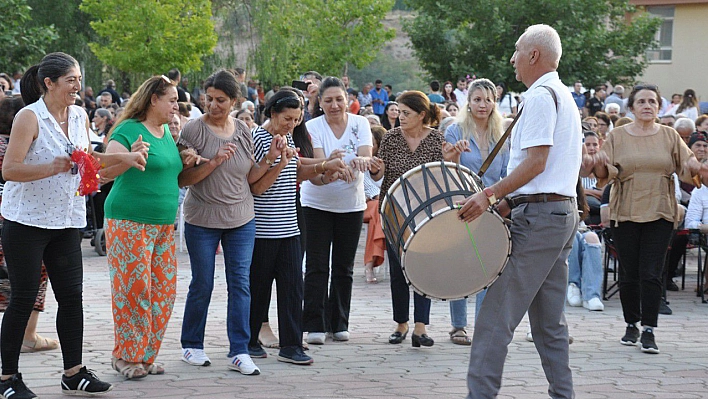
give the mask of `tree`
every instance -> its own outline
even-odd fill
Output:
[[[175,67],[183,71],[199,70],[202,65],[202,58],[212,53],[216,44],[216,36],[211,18],[211,2],[207,0],[84,0],[80,9],[95,19],[90,24],[102,41],[89,43],[90,50],[103,62],[125,72],[146,73],[161,73]]]
[[[339,75],[346,72],[348,62],[361,69],[374,59],[383,45],[395,36],[395,32],[384,27],[381,21],[394,4],[394,0],[303,0],[296,2],[289,0],[246,1],[251,9],[252,24],[260,39],[251,55],[250,61],[256,68],[259,79],[267,83],[284,83],[308,70],[315,70],[324,75]]]
[[[26,0],[0,0],[0,7],[3,11],[3,22],[0,26],[0,40],[3,44],[0,59],[0,70],[11,74],[19,70],[23,70],[39,61],[44,55],[48,46],[58,37],[53,26],[49,25],[42,25],[32,22],[32,8],[28,5]]]
[[[587,85],[608,81],[629,83],[644,70],[646,63],[644,52],[652,45],[659,21],[645,13],[635,14],[636,10],[627,0],[519,0],[512,2],[505,0],[409,0],[410,5],[416,12],[416,17],[403,27],[410,36],[415,53],[422,65],[431,75],[440,79],[451,79],[469,74],[507,82],[515,90],[523,89],[521,83],[515,82],[513,67],[509,63],[517,39],[529,25],[541,23],[551,25],[559,32],[563,45],[563,53],[558,71],[566,83],[581,80]]]

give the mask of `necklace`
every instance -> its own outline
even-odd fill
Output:
[[[62,121],[58,123],[61,125],[63,125],[67,123],[67,121]]]

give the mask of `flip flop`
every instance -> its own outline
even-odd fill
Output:
[[[454,329],[449,333],[451,341],[456,344],[461,345],[467,345],[465,346],[471,345],[472,341],[470,337],[467,334],[464,328]]]
[[[21,353],[31,353],[43,351],[53,350],[59,348],[59,342],[53,339],[49,339],[36,334],[34,342],[30,341],[23,341],[21,349]]]

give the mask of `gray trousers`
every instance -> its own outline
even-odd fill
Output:
[[[503,370],[509,344],[512,340],[514,331],[528,310],[533,337],[549,386],[548,392],[551,398],[574,398],[571,370],[569,366],[568,331],[563,310],[567,283],[567,260],[573,241],[578,222],[577,206],[575,201],[523,204],[512,210],[512,252],[508,264],[500,277],[489,289],[476,320],[467,379],[469,392],[468,399],[495,398],[500,388]]]

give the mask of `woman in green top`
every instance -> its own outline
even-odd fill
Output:
[[[175,303],[177,262],[175,255],[174,224],[178,206],[178,176],[183,167],[179,152],[167,126],[168,122],[178,110],[176,86],[165,76],[155,76],[144,82],[132,97],[116,126],[109,134],[107,154],[134,151],[142,152],[147,160],[145,170],[127,169],[117,177],[105,204],[107,254],[111,279],[115,342],[112,361],[113,368],[128,379],[141,378],[149,374],[162,374],[165,370],[154,363]]]

